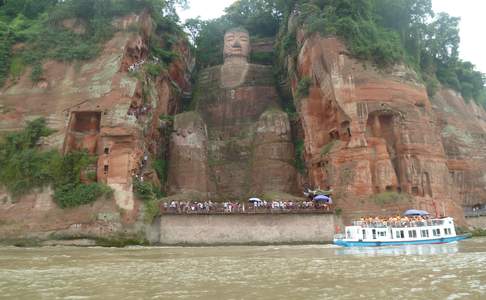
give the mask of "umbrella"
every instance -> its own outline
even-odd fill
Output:
[[[407,216],[425,216],[430,214],[427,211],[421,210],[410,209],[410,210],[405,211],[404,215]]]
[[[262,202],[262,200],[258,198],[249,198],[249,200],[248,201],[252,203],[255,203]]]
[[[330,197],[323,195],[318,195],[313,198],[314,201],[322,201],[330,204],[332,203],[332,199]]]

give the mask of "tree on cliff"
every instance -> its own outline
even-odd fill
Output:
[[[218,19],[203,21],[197,19],[187,20],[186,27],[190,30],[196,50],[197,63],[199,68],[221,63],[222,35],[226,29],[236,26],[242,26],[248,29],[253,37],[260,36],[274,36],[279,32],[282,49],[276,52],[281,58],[292,51],[294,56],[298,50],[295,43],[296,35],[295,25],[290,31],[287,24],[292,13],[300,26],[308,34],[334,35],[343,38],[352,54],[358,58],[372,61],[381,66],[403,63],[410,65],[422,76],[430,95],[434,94],[438,81],[460,92],[466,100],[473,99],[479,103],[485,103],[484,80],[483,74],[477,71],[471,63],[461,61],[458,57],[459,37],[459,18],[452,17],[444,13],[434,14],[431,0],[241,0],[235,2],[225,10],[226,14]]]
[[[381,66],[403,63],[410,65],[422,76],[430,94],[433,95],[438,80],[443,84],[460,92],[466,100],[473,99],[479,103],[484,103],[484,86],[485,82],[483,74],[476,70],[473,64],[461,61],[458,57],[459,40],[459,18],[454,17],[441,13],[434,17],[431,0],[358,0],[354,1],[346,0],[303,0],[299,1],[286,1],[285,5],[291,5],[281,11],[288,13],[284,18],[288,19],[288,14],[295,14],[299,26],[308,34],[319,33],[323,35],[334,35],[343,38],[352,54],[358,58],[370,60]],[[287,25],[284,21],[281,26],[283,33],[281,39],[287,45],[290,37],[295,38],[295,32],[288,31]]]
[[[174,8],[179,5],[186,5],[187,0],[58,0],[5,0],[0,7],[0,38],[2,42],[0,46],[0,86],[9,73],[21,72],[27,64],[33,66],[31,78],[35,81],[41,77],[43,60],[50,59],[65,61],[86,60],[97,56],[101,50],[104,42],[111,38],[115,31],[111,21],[115,17],[145,10],[150,12],[157,26],[158,31],[164,32],[181,30],[177,23],[179,21]],[[74,19],[78,21],[83,30],[76,32],[65,27],[61,22],[67,19]],[[14,43],[22,43],[23,47],[16,52],[14,61],[11,48]]]
[[[222,63],[222,52],[223,44],[222,37],[227,29],[240,26],[246,28],[249,32],[252,38],[263,37],[272,37],[276,35],[279,29],[283,15],[281,1],[269,0],[241,0],[235,2],[225,9],[226,14],[219,18],[213,20],[205,21],[196,18],[187,20],[185,24],[186,29],[191,33],[192,41],[195,47],[197,66],[201,68]]]
[[[110,197],[112,192],[110,188],[102,184],[94,182],[86,184],[82,182],[81,176],[91,164],[95,162],[94,158],[83,152],[74,152],[62,157],[56,150],[42,151],[38,145],[41,139],[50,135],[53,131],[46,127],[46,120],[41,118],[27,123],[25,130],[7,134],[0,145],[0,184],[8,190],[14,197],[23,195],[30,192],[34,189],[50,186],[54,189],[54,198],[61,208],[72,207],[91,202],[103,196]]]

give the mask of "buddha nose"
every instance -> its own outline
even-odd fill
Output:
[[[241,45],[239,40],[236,40],[233,45],[234,48],[241,48]]]

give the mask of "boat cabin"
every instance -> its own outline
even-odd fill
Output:
[[[368,223],[360,221],[355,221],[352,226],[346,226],[345,231],[345,239],[349,241],[361,241],[365,242],[386,241],[406,241],[434,239],[446,238],[456,236],[456,234],[453,219],[449,217],[441,219],[431,219],[420,221],[398,222]]]

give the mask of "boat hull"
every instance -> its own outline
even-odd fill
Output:
[[[470,235],[458,235],[453,237],[448,237],[433,239],[423,240],[401,241],[371,241],[373,242],[365,241],[348,241],[340,239],[334,240],[334,244],[345,247],[371,247],[386,246],[409,245],[434,244],[448,243],[462,240],[466,239],[470,237]]]

